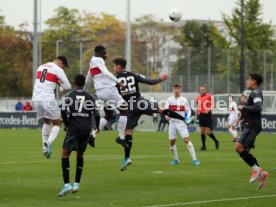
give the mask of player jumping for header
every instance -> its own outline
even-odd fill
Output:
[[[114,109],[118,108],[120,112],[120,116],[118,121],[118,125],[119,135],[116,139],[116,142],[120,144],[124,147],[128,148],[129,146],[125,140],[125,130],[127,122],[127,104],[120,94],[119,94],[118,90],[116,86],[118,84],[120,88],[125,88],[125,85],[111,73],[108,70],[105,65],[105,61],[107,58],[107,52],[105,47],[101,46],[96,46],[94,50],[95,54],[91,59],[90,64],[90,68],[87,75],[86,80],[86,85],[85,87],[87,91],[89,85],[92,80],[94,80],[94,89],[95,87],[97,97],[101,100],[105,102],[106,107],[105,108],[105,117],[100,119],[100,129],[103,129],[106,124],[107,124],[108,120],[112,118]]]
[[[113,61],[114,65],[113,69],[118,79],[124,83],[128,87],[120,90],[123,98],[127,101],[129,106],[127,126],[126,127],[126,140],[129,148],[125,147],[125,157],[120,171],[124,171],[132,162],[130,158],[130,154],[132,145],[133,133],[134,129],[138,124],[139,119],[141,115],[148,115],[152,116],[155,113],[163,114],[173,118],[181,120],[182,122],[186,121],[187,123],[192,121],[194,117],[185,117],[171,110],[167,109],[162,109],[159,107],[157,102],[153,102],[146,99],[142,97],[140,91],[139,87],[139,83],[154,85],[166,80],[168,75],[162,74],[159,79],[155,79],[153,80],[145,77],[140,74],[127,71],[126,70],[127,61],[122,58],[117,58]]]
[[[186,123],[181,120],[176,119],[168,117],[167,120],[169,120],[170,124],[169,125],[169,132],[170,148],[172,152],[173,156],[173,160],[171,164],[175,165],[179,164],[178,152],[177,151],[176,142],[177,134],[179,133],[183,139],[186,144],[195,166],[197,166],[201,163],[197,160],[193,144],[192,143],[190,139],[188,129]],[[174,111],[182,116],[186,117],[190,117],[191,115],[191,109],[187,99],[186,98],[181,96],[181,87],[178,83],[173,86],[173,90],[174,96],[168,97],[166,104],[165,109],[170,109],[168,110]]]
[[[59,110],[57,106],[57,102],[55,99],[55,95],[54,91],[57,85],[59,85],[66,90],[71,89],[71,85],[68,80],[65,74],[63,69],[68,66],[68,59],[64,56],[58,56],[53,62],[49,62],[40,66],[37,71],[36,79],[35,83],[32,97],[32,101],[37,112],[37,118],[39,119],[44,118],[44,123],[42,129],[43,154],[46,158],[50,158],[52,151],[52,144],[57,137],[60,130],[60,125]],[[54,126],[51,129],[51,124]]]

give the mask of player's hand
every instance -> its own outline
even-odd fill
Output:
[[[243,108],[243,106],[242,105],[238,105],[238,110],[242,110]]]
[[[64,125],[64,131],[68,131],[68,126]]]
[[[161,74],[160,77],[161,80],[164,81],[168,79],[168,75],[166,74]]]
[[[121,82],[120,81],[119,85],[122,90],[126,89],[126,85]]]
[[[63,82],[59,79],[58,78],[57,84],[60,86]]]
[[[170,117],[166,115],[165,118],[167,121],[170,121],[171,117]]]

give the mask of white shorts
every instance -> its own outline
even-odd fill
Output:
[[[182,139],[189,137],[189,134],[187,126],[184,122],[170,122],[169,127],[169,140],[175,140],[177,137],[178,133],[180,134],[181,138],[184,138]]]
[[[34,109],[36,110],[37,114],[37,119],[47,118],[52,120],[56,120],[59,119],[59,112],[56,100],[51,100],[47,101],[33,101]]]
[[[238,123],[238,119],[234,117],[233,119],[233,117],[229,117],[228,120],[228,124],[227,122],[228,126],[236,127]]]
[[[106,107],[108,107],[108,109],[114,110],[121,106],[125,101],[119,93],[117,88],[115,87],[106,87],[108,88],[97,89],[96,92],[97,97],[101,100],[105,102]]]

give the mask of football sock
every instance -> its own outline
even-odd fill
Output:
[[[251,167],[252,167],[256,164],[255,161],[255,160],[252,154],[251,154],[245,150],[241,152],[240,155],[240,156],[244,161],[246,163]]]
[[[202,147],[206,147],[206,135],[205,134],[201,134]]]
[[[125,132],[127,121],[127,116],[120,116],[118,122],[118,126],[119,136],[121,139],[125,139]]]
[[[132,146],[132,135],[126,135],[125,137],[126,141],[129,146],[129,148],[124,148],[125,154],[125,159],[130,157],[130,154]]]
[[[235,130],[230,127],[229,130],[229,131],[233,138],[237,138],[237,130]]]
[[[170,147],[171,151],[173,155],[174,160],[178,160],[178,154],[176,144],[175,144],[171,146]]]
[[[101,118],[100,120],[99,129],[101,132],[103,130],[107,123],[108,122],[105,118]]]
[[[42,127],[42,141],[43,143],[48,141],[49,136],[51,128],[49,124],[44,123]]]
[[[191,141],[187,143],[186,144],[186,145],[193,160],[197,160],[196,155],[194,148],[194,147]]]
[[[163,110],[162,114],[165,115],[170,116],[168,117],[173,118],[184,121],[186,119],[184,117],[173,111],[166,109],[164,110]]]
[[[257,166],[259,166],[259,164],[256,158],[253,156],[254,161]]]
[[[52,127],[48,141],[50,142],[51,145],[57,137],[60,130],[60,127],[56,125]]]
[[[63,179],[65,184],[69,183],[69,177],[70,167],[69,158],[62,158],[62,165]]]
[[[218,143],[218,141],[213,133],[208,134],[208,136],[216,143]]]
[[[76,168],[76,172],[75,181],[76,183],[80,183],[81,176],[82,174],[84,161],[83,157],[81,158],[77,158]]]

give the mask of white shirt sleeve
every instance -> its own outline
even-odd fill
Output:
[[[58,71],[57,76],[60,81],[61,81],[60,85],[63,89],[68,90],[72,89],[71,88],[71,85],[63,69],[59,68]]]
[[[111,72],[109,72],[105,65],[104,61],[102,61],[98,60],[97,64],[102,73],[110,79],[116,82],[116,83],[120,83],[120,80],[115,77]]]
[[[187,118],[191,116],[191,109],[187,99],[184,99],[184,105],[185,109],[186,117]]]
[[[91,81],[92,83],[93,78],[91,74],[90,75],[90,70],[88,70],[87,77],[86,77],[84,90],[87,91],[88,91]]]

